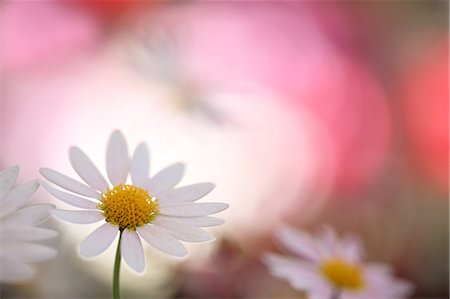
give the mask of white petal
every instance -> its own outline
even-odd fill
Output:
[[[168,205],[162,204],[160,206],[159,213],[163,215],[177,216],[186,217],[191,217],[204,216],[217,213],[226,209],[230,206],[225,203],[216,203],[188,203]]]
[[[333,298],[336,296],[336,292],[333,287],[330,286],[329,282],[322,279],[310,284],[306,293],[308,294],[308,299],[316,299]],[[364,296],[359,298],[360,299],[389,299],[387,298],[382,298],[378,297],[374,298],[368,298]],[[344,291],[339,298],[340,299],[344,299],[348,293]]]
[[[161,218],[172,219],[185,225],[193,226],[198,227],[205,227],[216,226],[224,224],[225,221],[221,219],[214,217],[207,216],[197,217],[182,217],[170,216],[158,215],[158,218]]]
[[[10,191],[2,200],[2,208],[0,211],[0,218],[13,212],[19,208],[26,203],[35,192],[39,186],[38,180],[33,180],[33,181],[26,183],[15,188]]]
[[[96,209],[98,204],[98,203],[92,201],[75,195],[60,191],[52,187],[45,183],[42,183],[43,188],[49,192],[50,194],[64,202],[75,207],[77,207],[85,209]]]
[[[55,249],[39,244],[27,242],[19,241],[13,242],[7,242],[2,245],[2,256],[9,258],[26,262],[35,262],[48,260],[55,257],[57,255],[57,251]]]
[[[135,231],[131,231],[127,229],[125,229],[122,234],[121,247],[121,252],[124,259],[127,264],[134,270],[139,273],[143,272],[145,269],[145,261],[142,244],[138,235]]]
[[[161,227],[172,235],[179,240],[189,242],[197,243],[211,241],[215,240],[215,237],[203,230],[196,227],[188,226],[169,218],[164,218],[158,217],[151,223]]]
[[[312,265],[298,260],[293,258],[287,258],[279,255],[271,254],[264,254],[263,260],[269,267],[270,271],[274,276],[287,279],[293,288],[300,290],[306,290],[310,289],[313,285],[317,284],[321,279],[314,269]]]
[[[152,196],[156,197],[162,192],[173,187],[180,182],[183,176],[185,167],[183,163],[175,163],[165,168],[158,173],[146,183],[146,188]]]
[[[79,176],[90,186],[94,189],[101,192],[105,192],[109,187],[107,182],[103,176],[92,162],[82,150],[77,147],[72,147],[69,153],[72,166]]]
[[[18,166],[14,166],[9,168],[8,168],[0,172],[0,199],[2,199],[4,195],[6,195],[14,183],[19,173],[19,168]]]
[[[336,233],[333,228],[328,225],[324,225],[319,228],[319,230],[317,234],[319,240],[321,240],[321,243],[324,249],[322,254],[327,258],[332,258],[330,257],[336,256],[337,253],[338,241]]]
[[[132,158],[131,167],[131,177],[133,185],[140,187],[145,187],[145,184],[148,179],[149,175],[149,166],[150,162],[149,157],[149,152],[147,147],[145,143],[141,143],[135,150]]]
[[[413,292],[415,287],[414,284],[408,281],[399,279],[392,278],[391,287],[390,293],[391,293],[393,298],[409,298]]]
[[[339,246],[338,250],[338,254],[349,262],[356,263],[360,262],[363,258],[363,248],[361,239],[356,235],[349,234],[345,236],[344,236],[341,241],[338,245]]]
[[[414,287],[410,282],[400,279],[395,278],[393,275],[393,269],[390,265],[381,263],[368,263],[364,265],[365,271],[365,280],[367,287],[365,288],[366,294],[365,298],[409,298]]]
[[[58,232],[50,229],[43,228],[31,226],[4,226],[0,227],[0,231],[2,235],[8,234],[9,239],[13,239],[25,241],[34,241],[48,239],[56,237],[58,234]]]
[[[27,225],[36,225],[46,220],[51,216],[51,211],[56,207],[51,204],[36,204],[17,210],[12,214],[6,217],[1,221],[4,223],[10,224]]]
[[[53,210],[53,214],[57,217],[61,219],[72,223],[81,224],[89,224],[97,222],[101,220],[105,219],[103,214],[99,211],[84,210],[78,211],[80,210],[65,210],[55,209],[57,210]]]
[[[158,199],[167,203],[193,202],[201,198],[207,194],[212,191],[215,186],[211,183],[199,183],[196,184],[185,186],[175,189],[170,189],[158,195]]]
[[[151,245],[155,248],[170,255],[178,257],[183,257],[187,255],[187,250],[178,240],[168,233],[163,229],[159,227],[150,225],[146,225],[137,228],[137,231],[142,238]]]
[[[289,227],[284,225],[278,231],[276,237],[282,244],[287,249],[296,254],[312,261],[320,261],[321,257],[320,253],[317,249],[314,242],[309,235],[299,231],[297,231]]]
[[[75,180],[63,174],[48,168],[41,168],[39,171],[46,179],[55,184],[66,190],[71,191],[80,195],[98,199],[99,193],[90,187]]]
[[[23,282],[29,280],[34,276],[35,270],[30,266],[22,262],[21,262],[0,257],[0,282],[7,283],[14,283]]]
[[[120,131],[114,131],[111,136],[108,142],[106,156],[106,166],[107,172],[109,179],[113,186],[126,183],[127,178],[130,164],[130,160],[128,154],[128,150],[126,141],[124,137]]]
[[[109,247],[116,237],[119,231],[118,227],[109,223],[106,223],[94,230],[94,231],[84,239],[80,245],[80,254],[85,257],[94,257],[102,253]]]

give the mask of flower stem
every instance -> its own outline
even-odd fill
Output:
[[[121,254],[120,246],[121,244],[121,239],[123,230],[121,229],[120,231],[118,243],[116,251],[113,276],[113,298],[116,299],[120,299],[120,274]]]

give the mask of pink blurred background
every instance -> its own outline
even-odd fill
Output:
[[[214,232],[220,236],[217,244],[192,246],[192,258],[184,262],[175,262],[148,249],[152,269],[142,277],[126,271],[123,286],[125,298],[209,298],[302,297],[285,283],[272,279],[260,261],[261,253],[275,249],[272,230],[283,222],[300,228],[313,229],[323,223],[331,224],[340,232],[352,231],[360,234],[366,244],[368,259],[391,263],[400,277],[410,280],[415,284],[415,298],[448,298],[448,156],[449,152],[448,111],[448,3],[444,1],[420,2],[192,2],[175,3],[155,2],[63,2],[9,2],[0,3],[0,30],[2,35],[0,114],[0,169],[19,163],[21,182],[37,177],[39,167],[50,167],[73,175],[67,156],[68,147],[75,144],[86,150],[102,170],[107,137],[114,129],[121,129],[132,146],[145,140],[152,150],[152,174],[168,163],[182,160],[188,165],[185,183],[201,180],[214,182],[218,186],[209,199],[231,203],[231,208],[221,215],[228,223]],[[75,244],[88,232],[51,220],[47,225],[56,227],[65,234],[55,241],[61,249],[58,259],[40,266],[41,274],[35,281],[19,286],[2,285],[4,298],[109,297],[112,260],[108,255],[99,261],[80,261]],[[35,201],[53,201],[41,189],[35,197]]]

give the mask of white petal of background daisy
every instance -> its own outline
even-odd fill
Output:
[[[210,183],[200,183],[177,188],[175,187],[182,179],[184,172],[184,164],[178,163],[168,166],[153,177],[149,178],[149,154],[147,146],[143,143],[138,146],[130,158],[125,138],[119,131],[114,131],[109,139],[106,152],[106,171],[110,184],[88,157],[78,147],[72,147],[69,152],[70,160],[73,168],[85,183],[70,178],[54,170],[46,168],[40,169],[40,173],[50,182],[69,192],[63,191],[43,182],[43,187],[57,199],[82,210],[55,210],[55,215],[63,220],[79,224],[102,222],[100,226],[84,239],[80,245],[80,254],[85,257],[94,257],[107,249],[119,234],[118,251],[129,266],[139,273],[145,271],[145,262],[142,244],[142,240],[159,250],[176,257],[185,257],[188,253],[181,241],[197,243],[215,240],[213,236],[201,228],[223,224],[221,219],[209,216],[229,208],[227,203],[195,203],[201,198],[209,193],[215,186]],[[120,257],[115,261],[120,263]]]
[[[49,204],[37,204],[24,206],[39,187],[39,183],[35,180],[14,188],[12,187],[19,173],[19,167],[16,166],[0,171],[0,282],[5,283],[16,283],[28,280],[34,277],[36,270],[30,263],[48,260],[56,256],[56,250],[50,247],[36,243],[34,241],[46,240],[57,236],[57,232],[53,230],[39,227],[37,225],[48,219],[54,206]]]
[[[266,254],[263,259],[274,276],[287,280],[294,289],[306,292],[309,299],[395,299],[404,298],[411,294],[413,287],[409,282],[395,278],[392,270],[388,265],[380,263],[366,263],[363,258],[363,249],[359,237],[348,235],[339,240],[334,230],[327,226],[323,227],[316,236],[311,236],[305,232],[297,231],[287,226],[283,226],[276,232],[276,237],[283,247],[297,256],[289,257],[273,254]]]

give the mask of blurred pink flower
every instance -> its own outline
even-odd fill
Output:
[[[81,1],[73,2],[73,4],[81,8],[84,8],[91,11],[99,16],[105,20],[105,21],[113,23],[113,22],[118,21],[124,16],[126,16],[130,11],[146,9],[147,10],[151,7],[156,6],[156,4],[162,4],[155,1],[127,1],[105,0],[100,1]]]
[[[445,190],[448,190],[449,168],[449,73],[448,65],[449,61],[449,44],[448,37],[446,36],[432,42],[422,51],[413,56],[409,64],[400,75],[399,93],[401,100],[400,111],[405,127],[410,145],[408,149],[415,160],[418,172],[429,181]]]
[[[2,57],[3,66],[6,71],[21,71],[28,72],[37,66],[50,66],[60,62],[73,61],[77,53],[91,48],[96,43],[100,36],[100,32],[97,21],[91,16],[73,8],[70,4],[57,1],[50,2],[32,1],[9,1],[0,6],[0,26],[4,43]]]
[[[172,51],[167,51],[175,61],[175,78],[180,81],[199,82],[203,85],[223,90],[250,89],[262,86],[277,94],[291,110],[299,112],[299,118],[307,111],[319,123],[325,127],[330,139],[330,145],[336,157],[332,165],[325,165],[321,172],[326,175],[332,168],[336,170],[336,186],[341,190],[360,190],[372,182],[382,168],[388,152],[391,127],[389,112],[383,93],[375,77],[364,64],[339,52],[337,47],[324,35],[317,20],[322,11],[320,6],[291,2],[283,5],[265,3],[232,5],[221,3],[211,5],[195,4],[167,7],[139,24],[140,37],[146,42],[151,39],[155,27],[165,32],[172,41]]]

